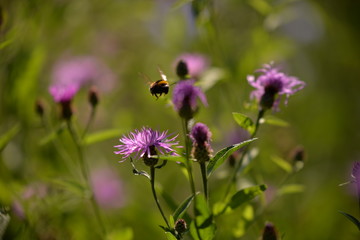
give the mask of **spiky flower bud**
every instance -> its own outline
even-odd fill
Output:
[[[43,117],[45,108],[44,109],[44,104],[42,100],[38,99],[35,103],[35,112],[41,117]]]
[[[178,219],[175,224],[175,229],[178,234],[182,234],[186,232],[187,230],[187,225],[185,220],[183,219]]]
[[[185,62],[182,60],[181,60],[177,63],[176,68],[176,73],[181,79],[185,79],[187,77],[188,73],[188,68],[186,62]]]
[[[276,240],[280,239],[278,237],[277,231],[275,227],[272,223],[266,223],[266,224],[263,230],[262,240]]]
[[[92,86],[89,91],[88,96],[88,100],[91,105],[93,108],[96,107],[99,101],[99,96],[97,88],[94,86]]]

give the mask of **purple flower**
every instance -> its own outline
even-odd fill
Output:
[[[208,60],[204,55],[193,53],[185,53],[176,58],[174,66],[175,65],[178,71],[180,65],[182,69],[181,73],[187,73],[178,75],[181,77],[185,77],[185,75],[189,75],[192,78],[197,78],[207,69],[209,65],[209,61]],[[185,70],[186,67],[186,72]]]
[[[194,86],[194,80],[183,80],[178,83],[175,87],[173,91],[173,102],[175,109],[179,114],[182,117],[186,119],[191,119],[198,109],[197,100],[198,99],[200,99],[202,103],[206,106],[207,106],[207,100],[205,95],[199,87]]]
[[[190,137],[193,141],[192,155],[198,162],[202,162],[203,163],[209,161],[211,157],[211,155],[213,151],[210,145],[210,140],[212,135],[209,129],[205,124],[201,123],[196,123],[193,127],[190,134]]]
[[[114,82],[114,78],[112,72],[102,63],[95,58],[87,56],[89,57],[75,57],[67,59],[61,60],[55,64],[52,74],[52,83],[50,87],[49,86],[49,91],[53,97],[55,102],[60,102],[71,101],[74,96],[79,90],[82,86],[90,84],[99,86],[103,90],[108,90],[112,88],[112,83]]]
[[[251,98],[255,98],[259,101],[262,108],[267,109],[273,108],[275,110],[279,110],[278,108],[280,101],[281,96],[286,95],[285,104],[287,104],[288,98],[293,94],[305,87],[305,83],[292,76],[288,76],[283,73],[278,71],[278,69],[273,67],[271,62],[271,64],[264,64],[264,67],[262,69],[258,69],[257,72],[263,73],[259,77],[255,78],[255,76],[249,75],[247,78],[249,84],[256,88],[251,94]]]
[[[114,146],[120,150],[113,153],[123,155],[123,161],[131,155],[135,153],[135,158],[150,158],[151,155],[163,154],[177,155],[171,147],[178,144],[178,142],[174,140],[176,139],[177,135],[171,138],[168,138],[173,134],[167,134],[167,131],[162,132],[156,131],[150,128],[144,127],[140,130],[136,130],[128,135],[123,137],[119,141],[123,144]]]
[[[91,179],[95,198],[97,202],[101,207],[109,209],[119,208],[123,206],[125,201],[123,190],[123,185],[121,181],[116,173],[110,169],[104,168],[106,169],[99,169],[93,172]]]
[[[53,97],[54,101],[59,103],[70,102],[73,98],[80,88],[80,85],[75,83],[73,84],[57,84],[50,86],[49,91],[50,93]]]
[[[209,129],[205,124],[201,123],[196,123],[193,127],[190,134],[191,139],[200,145],[210,141],[212,134]]]

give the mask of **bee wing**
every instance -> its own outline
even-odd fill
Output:
[[[139,72],[139,74],[142,78],[146,80],[149,85],[152,83],[151,79],[145,74],[141,72]]]
[[[162,79],[163,80],[167,81],[167,77],[166,76],[158,66],[158,70],[160,75]]]

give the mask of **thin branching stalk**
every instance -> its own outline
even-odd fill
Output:
[[[247,145],[243,151],[241,156],[240,159],[235,166],[231,176],[225,192],[224,199],[226,199],[230,191],[232,185],[236,182],[237,176],[237,174],[243,163],[244,159],[244,158],[247,154],[251,143]],[[261,109],[258,114],[257,119],[255,123],[255,127],[254,131],[251,136],[250,139],[254,138],[259,128],[261,119],[264,115],[265,114],[265,110]]]
[[[86,126],[82,135],[82,138],[83,140],[86,135],[89,129],[92,124],[93,121],[95,117],[96,111],[96,106],[92,106],[91,108],[91,112],[87,122]]]
[[[88,172],[88,168],[85,160],[84,157],[81,140],[80,139],[73,127],[73,126],[70,119],[67,122],[68,129],[71,136],[75,144],[77,149],[80,166],[82,174],[86,184],[87,188],[90,192],[90,202],[101,231],[102,236],[106,236],[106,229],[101,217],[100,210],[94,196],[92,189]]]
[[[159,202],[156,192],[155,187],[155,170],[156,170],[154,166],[150,166],[150,178],[152,193],[157,206],[167,226],[170,230],[170,226],[167,220]]]
[[[190,160],[190,143],[189,138],[188,121],[184,119],[183,122],[183,127],[185,143],[186,162],[186,166],[188,174],[191,191],[194,197],[194,205],[193,203],[194,209],[193,207],[194,213],[194,222],[196,230],[199,240],[202,240],[199,230],[199,229],[196,217],[197,217],[197,213],[196,206],[197,205],[195,185],[192,172],[192,166]]]

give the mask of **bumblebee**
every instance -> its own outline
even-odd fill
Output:
[[[154,82],[150,84],[150,91],[151,95],[155,96],[157,100],[163,93],[164,95],[168,94],[169,90],[169,83],[168,83],[166,75],[158,68],[159,74],[160,72],[161,79]]]

